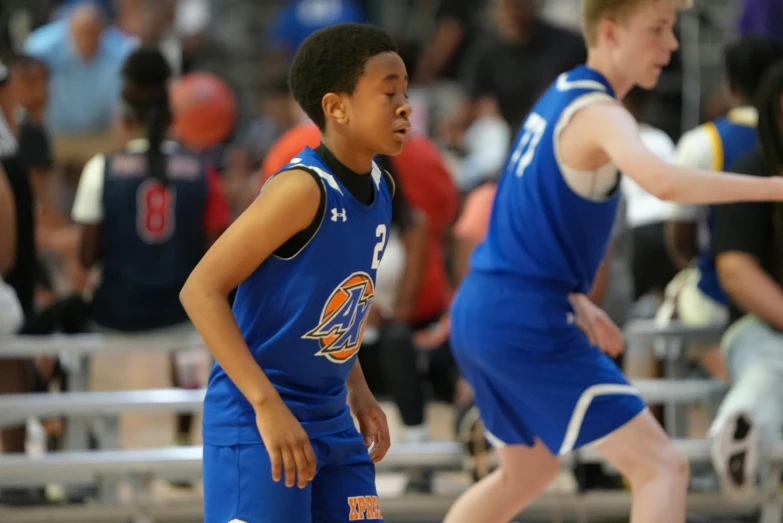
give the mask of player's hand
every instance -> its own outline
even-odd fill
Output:
[[[279,482],[284,471],[285,485],[292,488],[296,483],[299,488],[304,488],[308,482],[313,480],[316,472],[316,460],[313,449],[308,436],[299,422],[284,403],[280,400],[276,400],[256,410],[256,423],[262,439],[270,458],[271,464],[272,477],[275,482]]]
[[[568,297],[574,309],[577,326],[582,330],[592,345],[596,346],[603,352],[612,357],[617,357],[624,351],[624,344],[622,334],[620,330],[603,310],[594,304],[584,294],[573,294]]]
[[[367,397],[352,401],[351,408],[359,423],[360,432],[364,437],[364,441],[369,450],[370,456],[374,463],[381,461],[388,451],[390,447],[390,438],[388,425],[385,413],[372,395],[368,392]]]

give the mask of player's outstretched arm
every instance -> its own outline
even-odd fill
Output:
[[[268,182],[259,196],[251,205],[220,237],[208,251],[190,275],[180,294],[181,301],[190,318],[216,360],[255,409],[260,433],[271,458],[274,478],[277,482],[284,466],[286,485],[293,486],[296,477],[301,488],[315,476],[315,458],[307,436],[299,423],[283,403],[279,395],[251,354],[235,321],[228,302],[228,294],[261,265],[272,253],[297,232],[306,228],[314,219],[320,203],[321,193],[317,183],[309,173],[297,169],[279,175]]]
[[[644,146],[641,140],[636,121],[620,104],[601,104],[589,105],[575,116],[573,123],[581,127],[577,132],[605,152],[623,174],[633,179],[648,192],[662,200],[685,203],[702,204],[753,201],[783,201],[783,177],[764,178],[718,172],[666,163]]]

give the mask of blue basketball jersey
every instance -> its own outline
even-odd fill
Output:
[[[580,98],[596,94],[615,96],[607,80],[599,73],[585,66],[580,66],[561,75],[536,103],[516,138],[513,151],[500,179],[486,239],[476,250],[472,258],[472,272],[502,276],[503,285],[521,284],[521,288],[539,287],[552,290],[564,296],[571,292],[588,292],[607,247],[618,204],[618,190],[601,202],[589,200],[575,193],[566,183],[557,160],[555,148],[556,129],[565,111]]]
[[[139,331],[171,326],[187,321],[187,316],[179,300],[179,291],[203,255],[206,245],[204,219],[208,198],[207,164],[171,141],[164,145],[170,182],[168,189],[148,175],[146,152],[129,150],[106,156],[102,201],[103,212],[102,233],[103,275],[93,301],[93,317],[100,326],[123,331]]]
[[[333,434],[354,427],[347,405],[345,381],[355,362],[374,291],[376,272],[385,248],[391,217],[391,192],[380,170],[375,164],[371,173],[375,196],[370,206],[359,202],[341,183],[321,157],[313,149],[306,148],[283,169],[305,169],[317,175],[325,190],[324,214],[318,230],[306,246],[287,260],[272,254],[238,288],[233,310],[236,321],[254,358],[311,438]],[[212,369],[205,401],[203,428],[204,443],[214,445],[231,445],[261,443],[254,410],[217,363]]]
[[[711,137],[713,145],[714,162],[712,168],[716,170],[728,170],[739,158],[753,149],[757,142],[757,135],[756,128],[746,122],[741,122],[733,118],[731,113],[727,116],[705,124],[705,128]],[[711,250],[708,246],[700,255],[697,260],[697,266],[701,275],[698,285],[699,289],[716,302],[723,304],[728,303],[728,298],[720,285]],[[707,211],[707,226],[711,235],[713,228],[713,206],[708,206]]]

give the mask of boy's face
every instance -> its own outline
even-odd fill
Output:
[[[387,52],[373,57],[366,62],[363,74],[359,79],[352,95],[345,98],[346,124],[351,134],[377,154],[394,155],[399,154],[410,132],[411,126],[409,120],[412,110],[407,99],[408,76],[403,62],[397,53]]]
[[[46,71],[42,67],[35,65],[32,66],[16,69],[12,75],[12,85],[14,94],[21,105],[29,110],[41,109],[46,105],[48,96]]]
[[[618,68],[626,72],[635,85],[650,89],[656,85],[662,70],[669,62],[672,54],[679,46],[673,31],[677,16],[677,3],[670,0],[651,0],[641,4],[638,8],[628,15],[627,19],[613,25],[614,27],[613,49]]]

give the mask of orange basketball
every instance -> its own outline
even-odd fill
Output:
[[[170,92],[170,99],[173,118],[174,137],[187,147],[196,150],[204,150],[225,140],[233,129],[236,119],[236,104],[234,96],[228,85],[220,78],[212,74],[204,72],[197,72],[183,76],[172,84]]]

